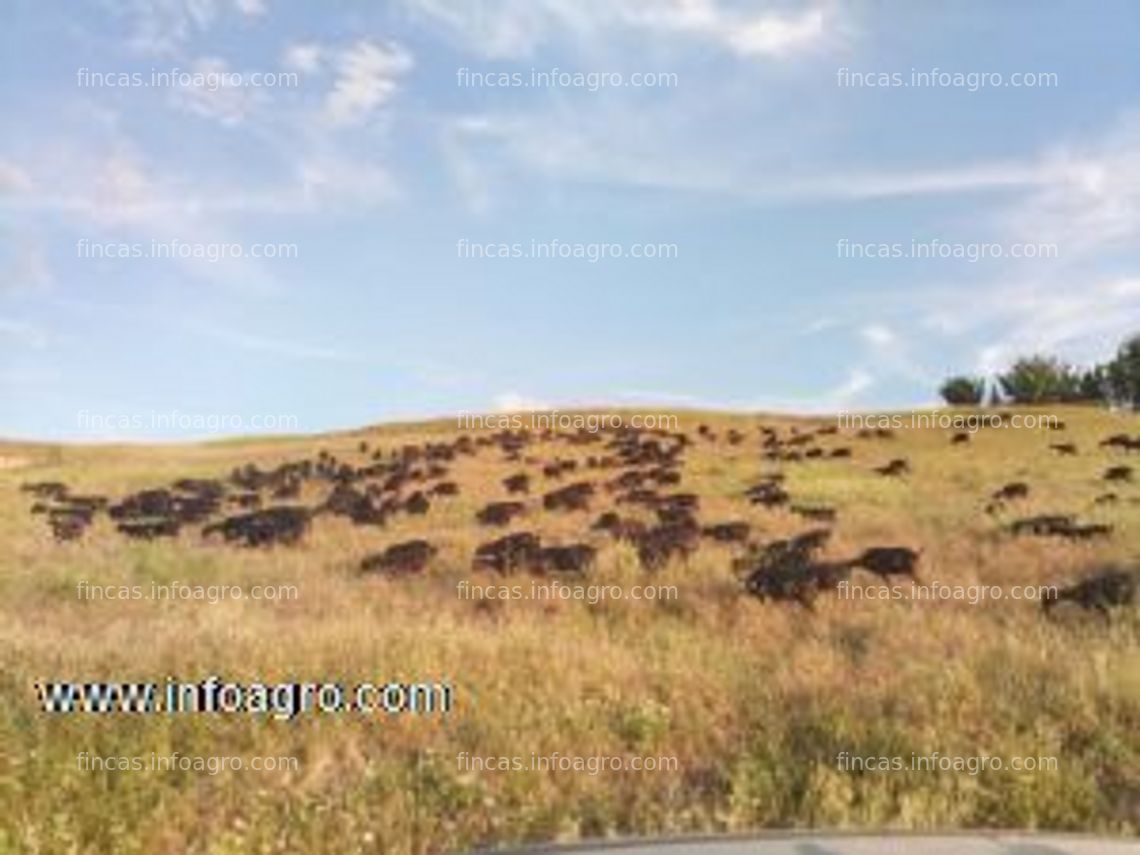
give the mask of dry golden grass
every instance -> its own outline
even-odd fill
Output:
[[[24,481],[62,479],[80,492],[122,493],[188,476],[220,476],[249,459],[266,466],[326,449],[353,461],[361,438],[383,449],[458,432],[442,423],[388,427],[335,436],[153,447],[0,447],[0,852],[440,852],[513,842],[615,835],[796,826],[929,829],[1006,826],[1135,834],[1140,828],[1140,628],[1134,610],[1111,621],[1043,618],[1036,602],[857,602],[824,596],[813,612],[743,596],[727,548],[710,546],[648,578],[629,548],[587,535],[603,547],[591,582],[628,586],[649,582],[678,587],[676,601],[479,603],[456,596],[458,580],[489,581],[469,573],[471,551],[494,534],[473,524],[474,510],[504,493],[499,479],[518,469],[488,450],[452,470],[462,495],[437,502],[430,514],[371,530],[322,519],[298,548],[248,551],[205,543],[188,531],[173,542],[129,543],[102,520],[78,543],[56,544],[17,486]],[[921,577],[956,584],[1067,584],[1101,562],[1137,562],[1140,546],[1140,486],[1119,487],[1124,502],[1093,508],[1103,469],[1121,456],[1095,446],[1109,432],[1138,432],[1137,419],[1073,408],[1065,433],[987,429],[968,446],[950,446],[945,430],[901,431],[894,441],[826,440],[855,447],[855,459],[784,465],[793,498],[835,505],[840,517],[828,555],[849,556],[867,545],[896,544],[922,548]],[[197,680],[213,673],[244,682],[296,680],[451,680],[457,708],[446,716],[309,715],[286,721],[239,716],[46,715],[32,686],[39,680]],[[739,428],[749,439],[739,447],[697,441],[686,456],[684,490],[701,494],[703,522],[748,518],[762,541],[809,527],[794,515],[747,506],[740,492],[773,465],[759,458],[756,424],[788,424],[788,419],[680,413],[682,430]],[[1116,526],[1111,539],[1087,543],[1001,536],[999,519],[981,512],[989,492],[1012,480],[1029,481],[1033,491],[1016,514],[1064,511]],[[164,583],[296,585],[295,601],[168,602],[79,600],[74,588],[81,579],[99,585]],[[841,750],[856,755],[1056,756],[1056,772],[854,773],[836,767]],[[637,755],[677,757],[675,772],[467,772],[455,760],[462,750],[480,755]],[[296,756],[298,770],[278,773],[92,772],[76,768],[77,753],[101,756]],[[359,575],[362,556],[410,537],[426,537],[442,549],[424,577],[390,581]],[[540,530],[549,542],[581,540],[603,501],[589,514],[535,514],[512,527]],[[869,470],[892,457],[908,457],[916,471],[906,480],[883,479]],[[551,444],[532,451],[540,459],[597,452]],[[1057,459],[1046,446],[1062,439],[1079,444],[1081,456]]]

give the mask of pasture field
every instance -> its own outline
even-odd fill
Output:
[[[401,483],[386,494],[401,500],[444,479],[455,483],[457,495],[433,495],[426,514],[392,508],[381,524],[357,524],[344,515],[321,514],[295,544],[245,548],[184,525],[175,537],[127,539],[104,511],[75,539],[58,542],[24,483],[59,481],[74,495],[124,496],[186,478],[221,479],[248,462],[264,471],[326,451],[342,465],[389,464],[403,446],[454,442],[462,432],[453,422],[390,425],[343,434],[156,446],[0,446],[0,852],[452,852],[512,844],[633,835],[786,828],[897,829],[1021,828],[1136,835],[1140,830],[1140,623],[1135,606],[1100,613],[1073,605],[1045,614],[1039,601],[1012,598],[1013,586],[1069,586],[1111,565],[1135,569],[1140,559],[1140,479],[1105,482],[1105,470],[1140,462],[1140,453],[1099,444],[1112,434],[1140,435],[1140,419],[1089,408],[1056,408],[1065,430],[987,428],[956,444],[946,428],[898,429],[888,438],[817,432],[835,419],[678,412],[687,443],[671,465],[681,480],[656,491],[697,495],[700,525],[744,521],[756,547],[821,526],[832,531],[819,560],[844,561],[875,545],[916,549],[918,582],[988,587],[985,600],[852,598],[826,589],[809,605],[747,594],[738,564],[748,545],[700,538],[699,545],[646,570],[637,544],[590,527],[608,509],[652,525],[652,502],[619,502],[614,478],[652,465],[587,464],[610,454],[611,431],[581,443],[537,435],[510,461],[502,444],[483,444],[440,463],[447,473]],[[201,681],[211,676],[242,683],[438,681],[452,686],[452,708],[413,714],[313,710],[290,718],[244,713],[46,713],[36,687],[51,681]],[[471,567],[478,545],[520,530],[534,532],[547,544],[586,544],[597,551],[584,573],[504,576]],[[295,758],[273,770],[86,769],[79,757],[151,757]],[[151,585],[274,587],[292,596],[209,600],[88,597],[92,585],[149,590]],[[471,758],[650,757],[661,769],[491,769]],[[551,580],[607,587],[607,596],[493,599],[471,595],[472,587]],[[1002,757],[1002,769],[852,769],[847,758]],[[1011,535],[1010,522],[1046,513],[1112,527],[1091,537]],[[419,539],[435,548],[423,570],[364,572],[360,562],[394,544]],[[586,510],[545,510],[542,495],[582,480],[596,485]],[[480,525],[475,516],[488,502],[523,501],[524,513],[504,527]],[[744,491],[778,471],[790,502],[752,505]],[[332,481],[312,476],[287,503],[315,507],[329,496]],[[987,510],[992,492],[1021,481],[1029,493]],[[856,568],[852,584],[911,586],[910,578],[880,579]],[[509,497],[501,479],[529,473],[530,493]],[[835,510],[834,522],[804,519],[791,505]],[[577,459],[576,471],[544,477],[544,463]],[[911,470],[894,478],[873,471],[896,458]],[[657,585],[652,600],[611,595]],[[1009,768],[1013,758],[1041,758],[1035,770]],[[813,448],[825,453],[795,460],[785,455]],[[1049,449],[1072,442],[1075,455]]]

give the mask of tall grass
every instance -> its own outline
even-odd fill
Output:
[[[928,829],[1018,827],[1135,834],[1140,827],[1140,624],[1134,611],[1109,622],[1077,616],[1047,621],[1033,602],[857,602],[825,595],[813,611],[742,596],[726,547],[710,547],[649,577],[628,548],[605,545],[591,582],[676,585],[676,600],[478,602],[457,597],[456,583],[469,578],[470,552],[488,533],[473,525],[473,509],[502,492],[498,479],[516,469],[489,453],[455,467],[461,497],[441,502],[425,519],[403,519],[377,531],[322,520],[298,548],[247,552],[203,543],[189,533],[170,543],[130,544],[101,523],[79,543],[56,545],[17,487],[21,481],[60,478],[82,491],[122,492],[188,475],[218,475],[251,458],[267,464],[327,448],[349,457],[362,435],[387,448],[447,430],[410,426],[348,436],[154,448],[0,448],[23,462],[0,473],[0,852],[444,852],[489,845],[622,835],[792,827]],[[1137,421],[1072,409],[1064,437],[1082,448],[1079,458],[1050,457],[1051,432],[986,431],[968,447],[950,446],[945,431],[902,432],[892,441],[830,440],[856,447],[855,460],[787,465],[792,495],[835,505],[841,514],[829,555],[885,543],[922,547],[922,578],[962,584],[1066,584],[1100,562],[1134,562],[1140,553],[1140,490],[1125,487],[1116,507],[1092,507],[1109,455],[1095,441]],[[212,673],[240,681],[445,679],[456,685],[457,708],[447,716],[307,715],[288,721],[237,716],[47,716],[39,709],[33,684],[44,679],[121,680],[202,679]],[[749,507],[738,499],[742,487],[772,466],[758,457],[754,417],[693,413],[682,418],[686,430],[705,420],[721,433],[734,425],[750,437],[739,447],[698,442],[687,457],[684,489],[702,494],[704,520],[749,519],[764,540],[806,527],[792,515]],[[1113,538],[1092,545],[1008,538],[982,509],[988,493],[1011,479],[1032,484],[1023,512],[1072,511],[1116,525]],[[201,602],[83,601],[74,592],[80,580],[106,585],[180,582],[295,585],[297,600]],[[102,757],[158,754],[297,757],[297,769],[274,772],[90,772],[76,767],[83,751]],[[1054,756],[1056,772],[852,772],[836,765],[843,751],[860,756]],[[456,759],[460,755],[635,755],[676,758],[676,770],[648,772],[470,771]],[[355,568],[363,554],[415,535],[437,542],[442,552],[424,577],[395,581],[362,578]],[[550,541],[581,539],[593,515],[533,516],[516,526],[541,529]],[[893,456],[910,457],[916,473],[904,481],[882,479],[868,470]],[[549,446],[538,457],[566,456],[566,446]]]

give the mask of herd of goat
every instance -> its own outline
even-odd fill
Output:
[[[603,432],[503,431],[407,445],[385,451],[359,442],[356,465],[327,452],[265,470],[252,463],[236,468],[224,479],[180,479],[166,487],[143,490],[114,501],[106,496],[74,494],[65,483],[51,481],[26,484],[21,488],[34,498],[31,513],[44,515],[57,541],[79,540],[98,516],[106,515],[124,537],[143,540],[177,537],[186,527],[199,527],[201,536],[245,548],[297,544],[320,516],[342,517],[355,525],[382,527],[397,515],[423,516],[461,492],[449,474],[461,458],[495,454],[514,471],[501,481],[503,495],[474,513],[479,526],[502,530],[537,513],[598,513],[590,526],[590,542],[547,544],[530,530],[505,533],[476,547],[472,568],[496,573],[583,574],[594,564],[599,538],[632,544],[642,567],[650,571],[693,554],[704,540],[730,545],[739,552],[733,564],[747,592],[763,600],[794,601],[807,606],[858,569],[882,577],[915,576],[920,552],[908,546],[874,546],[842,562],[818,558],[837,519],[836,508],[794,501],[779,470],[760,477],[740,497],[754,506],[784,509],[818,525],[792,538],[757,544],[749,521],[700,522],[701,497],[682,490],[684,453],[696,443],[743,445],[749,438],[736,428],[721,434],[702,424],[694,437],[684,432],[614,428]],[[855,457],[852,444],[825,447],[824,440],[840,433],[836,426],[780,429],[759,426],[759,458],[775,465]],[[1046,608],[1067,601],[1102,611],[1136,602],[1138,578],[1135,570],[1109,568],[1064,590]],[[394,544],[361,560],[362,571],[396,577],[421,573],[437,554],[438,546],[419,538]],[[1080,523],[1071,515],[1051,514],[1017,519],[1007,525],[1011,535],[1060,537],[1082,540],[1111,536],[1111,525]],[[993,492],[985,511],[994,514],[1029,495],[1030,485],[1016,481]],[[1140,449],[1140,438],[1118,433],[1101,441],[1101,447],[1127,455]],[[911,471],[910,461],[896,457],[868,470],[886,478],[905,478]],[[1116,489],[1133,481],[1133,468],[1123,463],[1103,471],[1101,478]],[[533,455],[537,444],[561,443],[577,453],[544,461]],[[892,440],[892,430],[867,428],[853,433],[854,441]],[[1098,505],[1140,500],[1106,491],[1095,499]],[[1049,448],[1062,457],[1080,454],[1074,443],[1053,443]],[[971,435],[959,432],[950,438],[953,445],[969,444]],[[304,504],[303,494],[322,496],[317,503]]]

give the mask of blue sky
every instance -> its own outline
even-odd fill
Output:
[[[202,433],[176,424],[113,429],[78,415],[221,414],[246,420],[291,415],[298,430],[315,431],[393,419],[526,405],[623,405],[658,411],[671,406],[823,411],[927,404],[948,372],[997,370],[1016,354],[1044,349],[1080,362],[1101,358],[1140,323],[1140,14],[1136,2],[752,2],[725,0],[401,0],[310,4],[286,0],[13,0],[5,5],[0,93],[6,118],[0,156],[0,436],[39,438],[159,438]],[[671,75],[672,86],[459,86],[461,71],[499,73],[561,72]],[[458,247],[475,244],[616,245],[622,258],[469,258]],[[938,241],[944,248],[999,247],[1002,257],[848,257],[838,247]],[[243,258],[92,257],[90,246],[153,246],[241,247]],[[940,71],[922,86],[852,86],[850,76],[914,71]],[[108,86],[92,75],[176,70],[178,85]],[[629,258],[640,245],[672,247],[667,258]],[[1038,74],[1039,86],[1012,86],[1014,74]],[[264,73],[293,74],[277,86],[257,85]],[[250,258],[267,245],[293,257]]]

